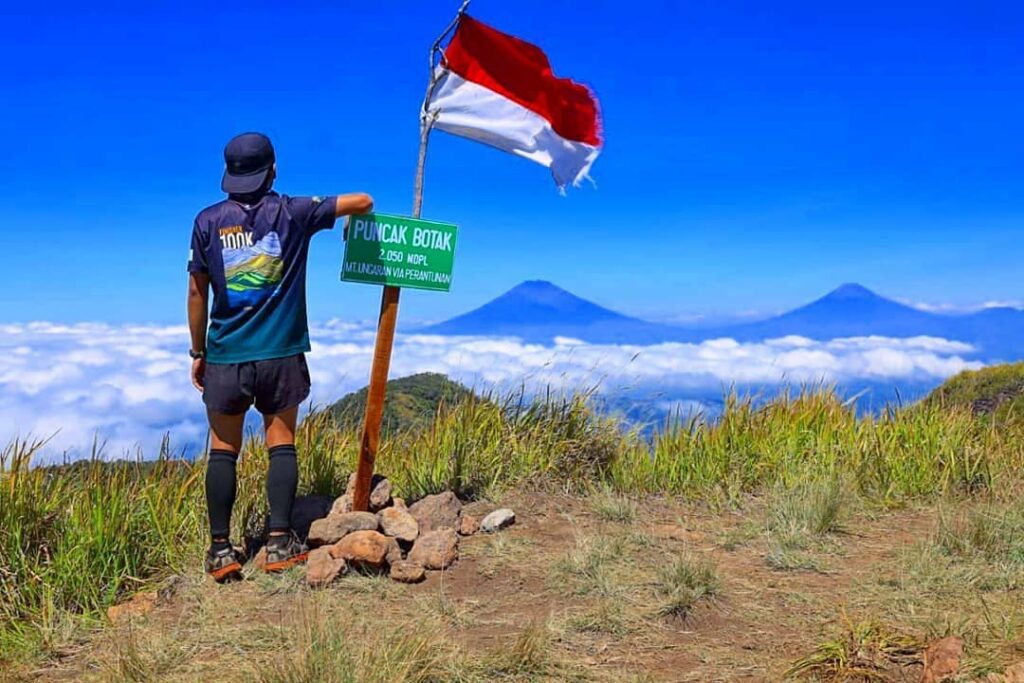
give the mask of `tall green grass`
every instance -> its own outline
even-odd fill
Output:
[[[492,495],[507,487],[533,487],[574,492],[592,491],[595,485],[620,494],[652,493],[740,501],[748,493],[798,487],[806,482],[841,481],[864,500],[883,506],[944,494],[1016,490],[1024,472],[1024,426],[1018,421],[978,420],[966,409],[929,405],[890,411],[876,419],[859,419],[853,407],[828,390],[815,389],[782,396],[765,404],[731,395],[719,420],[673,420],[651,439],[625,428],[613,418],[595,412],[586,394],[470,398],[456,405],[442,407],[429,427],[389,435],[381,444],[377,468],[388,475],[397,494],[409,499],[450,488],[465,496]],[[67,469],[29,466],[43,444],[17,440],[0,452],[0,660],[13,658],[17,652],[53,650],[70,622],[95,619],[104,607],[142,586],[173,572],[195,571],[205,544],[204,462],[178,462],[162,451],[156,462],[105,463],[96,458]],[[300,493],[338,494],[356,463],[359,435],[354,428],[342,428],[325,413],[313,413],[299,429]],[[263,480],[268,458],[258,438],[248,439],[239,464],[239,490],[233,522],[235,538],[260,531],[266,510]]]
[[[24,644],[26,638],[43,649],[53,648],[69,614],[89,614],[150,579],[183,569],[192,563],[201,540],[195,536],[203,506],[201,468],[167,459],[163,453],[154,463],[120,463],[113,467],[94,458],[64,471],[30,467],[32,455],[43,445],[38,442],[13,441],[0,454],[0,655]]]
[[[670,424],[655,437],[651,448],[625,448],[610,462],[607,477],[619,488],[632,491],[669,492],[703,496],[713,491],[730,498],[769,485],[792,486],[807,479],[850,479],[861,495],[884,504],[897,504],[905,499],[955,491],[969,492],[994,487],[1001,479],[1019,480],[1024,454],[1019,423],[981,423],[967,409],[946,409],[934,406],[905,410],[890,410],[877,419],[858,419],[854,407],[829,390],[815,390],[786,395],[759,407],[753,400],[729,396],[722,417],[712,424],[698,417]]]

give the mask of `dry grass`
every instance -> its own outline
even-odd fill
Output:
[[[843,531],[844,520],[848,515],[853,496],[841,481],[833,479],[824,481],[816,480],[802,482],[792,487],[777,486],[769,497],[766,526],[769,547],[765,559],[770,568],[786,571],[804,570],[824,572],[825,564],[821,554],[835,552],[837,547],[832,538]]]
[[[535,622],[527,625],[508,646],[484,658],[479,664],[475,673],[483,680],[513,679],[518,680],[533,680],[539,677],[546,677],[563,668],[553,657],[551,652],[552,636],[547,624]]]
[[[621,563],[626,554],[625,540],[619,536],[578,534],[574,546],[559,560],[554,564],[551,578],[556,586],[566,586],[577,595],[591,595],[604,597],[615,596],[621,592]]]
[[[443,637],[438,624],[419,621],[389,626],[350,618],[343,619],[322,610],[314,608],[303,611],[290,628],[281,628],[281,643],[278,651],[272,654],[269,661],[258,666],[251,672],[251,680],[261,683],[426,683],[445,680],[458,654]]]
[[[605,488],[601,488],[590,496],[589,500],[591,509],[599,520],[616,523],[627,524],[634,522],[637,516],[637,506],[635,502],[626,496]]]
[[[507,534],[489,534],[482,537],[482,541],[467,548],[464,552],[464,556],[476,559],[479,563],[481,573],[488,578],[493,578],[509,568],[528,560],[535,549],[535,544],[531,539]]]
[[[639,621],[630,617],[630,607],[623,598],[618,596],[598,599],[593,606],[566,619],[565,628],[578,633],[603,634],[614,636],[622,636],[628,633],[635,632],[640,626],[635,622]]]
[[[658,615],[685,619],[700,602],[714,599],[721,591],[721,583],[716,566],[709,560],[696,558],[688,553],[673,559],[659,570],[657,578],[657,590],[665,600],[658,609]]]

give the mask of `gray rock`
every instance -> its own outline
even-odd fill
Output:
[[[345,494],[335,499],[335,500],[330,510],[330,515],[337,515],[352,512],[353,510],[352,498],[350,494]]]
[[[377,513],[381,529],[385,535],[409,542],[413,541],[417,538],[419,531],[419,525],[415,518],[404,508],[390,507],[384,509]]]
[[[459,538],[455,530],[449,527],[445,527],[427,533],[420,536],[415,543],[407,559],[411,561],[421,563],[426,569],[445,569],[457,560],[459,556],[458,546]]]
[[[370,511],[375,512],[388,506],[391,502],[391,485],[387,478],[379,474],[373,474],[371,481],[371,490],[369,504]],[[354,493],[356,477],[356,473],[354,471],[350,476],[347,485],[345,495],[349,496],[350,499],[354,499]]]
[[[419,531],[421,535],[440,528],[446,528],[456,529],[458,526],[462,505],[453,492],[446,491],[441,493],[428,496],[418,501],[408,508],[409,512],[416,520],[419,526]]]
[[[310,526],[308,538],[310,544],[314,546],[333,544],[352,532],[366,530],[376,530],[378,526],[378,519],[374,514],[366,512],[350,512],[337,515],[331,515],[325,518],[317,520]]]
[[[390,565],[389,575],[393,580],[405,583],[415,583],[421,581],[425,578],[425,567],[420,563],[409,560],[401,560]]]
[[[390,482],[385,478],[381,478],[380,482],[374,482],[371,492],[370,499],[370,510],[377,511],[386,507],[390,504],[392,499]]]
[[[503,508],[494,511],[485,516],[481,522],[480,526],[481,530],[487,533],[492,533],[505,528],[515,523],[515,514],[511,509]]]
[[[462,536],[470,536],[478,532],[480,528],[480,523],[476,518],[470,515],[462,514],[457,531]]]

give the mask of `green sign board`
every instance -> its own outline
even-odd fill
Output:
[[[453,224],[429,221],[388,214],[376,213],[350,217],[341,277],[345,281],[449,292],[453,266],[457,227]]]

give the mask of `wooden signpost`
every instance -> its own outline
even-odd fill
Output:
[[[381,422],[400,299],[400,287],[393,284],[384,284],[369,383],[366,408],[353,499],[353,510],[368,511],[372,477],[379,441]],[[433,45],[430,54],[430,81],[421,111],[420,145],[415,176],[412,218],[418,220],[421,214],[425,163],[430,133],[434,122],[431,114],[427,109],[427,103],[436,84],[435,61],[445,36],[455,27],[470,2],[466,0],[455,18]],[[354,226],[361,217],[352,217],[350,224],[350,241],[354,235]],[[388,243],[382,242],[380,247],[389,252]],[[349,263],[348,246],[346,246],[346,263]],[[454,249],[454,235],[451,236],[451,248]],[[343,279],[357,279],[353,277],[346,278],[343,268]],[[403,286],[417,286],[403,282]],[[422,287],[432,289],[438,287]]]

